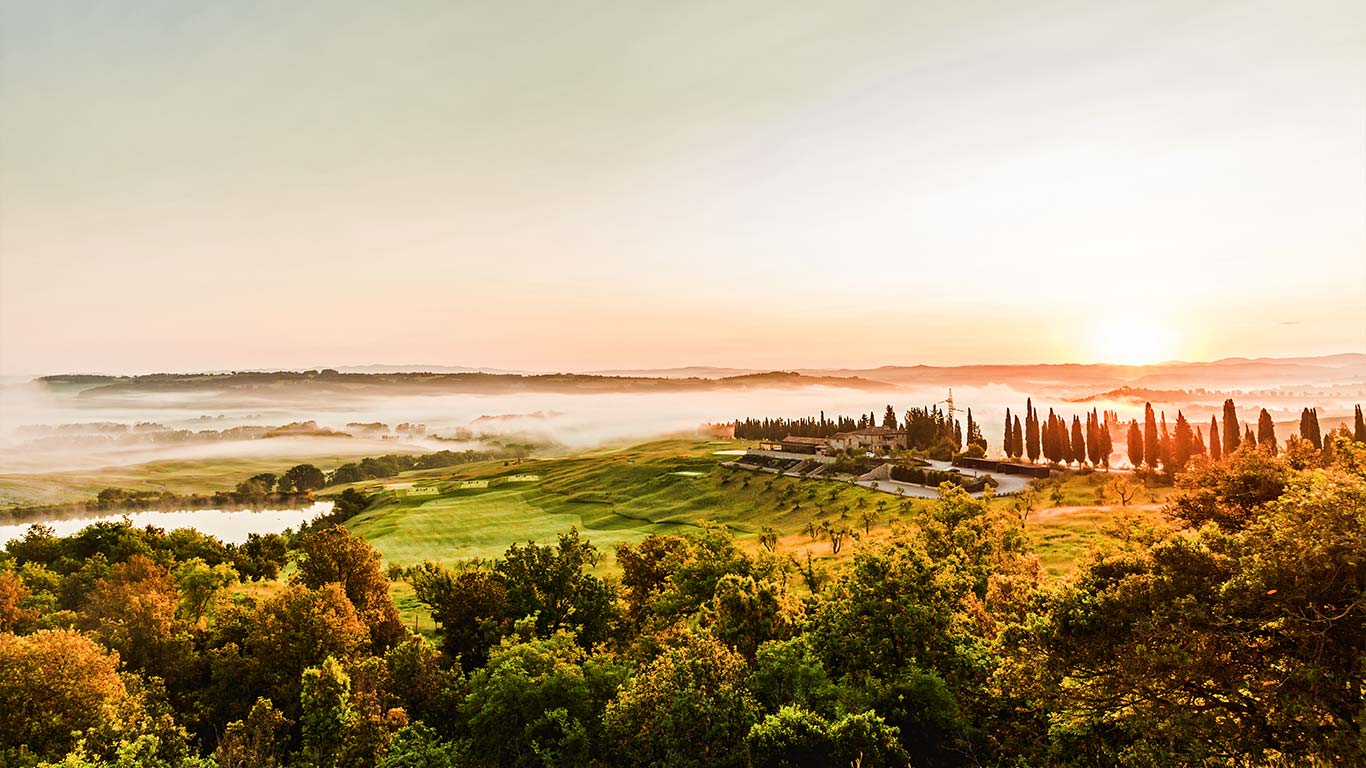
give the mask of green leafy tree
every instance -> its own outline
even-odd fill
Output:
[[[745,738],[757,718],[757,707],[744,687],[745,664],[743,658],[714,639],[703,635],[685,635],[677,646],[670,648],[624,685],[605,710],[604,723],[607,743],[615,760],[632,765],[653,765],[683,768],[714,766],[740,768],[748,763]]]
[[[277,487],[283,492],[306,492],[323,488],[326,484],[326,478],[323,472],[315,466],[310,464],[299,464],[289,469],[279,478]]]
[[[605,654],[590,656],[571,636],[560,632],[549,638],[499,646],[491,654],[487,666],[470,677],[469,694],[463,705],[463,715],[470,734],[472,751],[482,757],[485,764],[509,768],[569,765],[591,765],[603,758],[602,714],[607,705],[629,673],[629,668]]]

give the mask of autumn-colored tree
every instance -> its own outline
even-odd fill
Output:
[[[373,650],[378,653],[393,645],[405,632],[389,593],[389,582],[381,568],[381,556],[365,540],[352,534],[339,525],[306,534],[298,543],[296,582],[313,589],[336,582],[340,586],[369,631]]]
[[[31,594],[17,573],[7,570],[0,570],[0,632],[13,632],[20,627],[38,617],[38,609],[24,607],[26,600]]]
[[[122,660],[133,669],[168,679],[187,674],[192,652],[187,624],[178,617],[180,598],[178,586],[170,570],[143,555],[133,555],[124,562],[113,565],[106,578],[96,582],[83,613],[84,623],[104,645],[118,652]]]
[[[18,762],[21,748],[36,759],[58,761],[74,747],[79,734],[98,740],[117,730],[128,710],[136,705],[119,674],[119,657],[78,632],[57,629],[23,636],[0,632],[0,764],[25,765],[32,761]]]

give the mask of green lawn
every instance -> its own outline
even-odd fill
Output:
[[[490,462],[438,472],[413,473],[412,477],[441,478],[447,491],[439,497],[411,497],[394,493],[347,524],[383,552],[386,562],[404,565],[427,559],[449,562],[475,557],[497,557],[511,543],[529,540],[547,542],[574,526],[605,552],[621,542],[635,542],[648,535],[687,529],[708,521],[724,522],[741,538],[750,538],[768,525],[784,536],[798,535],[811,521],[846,519],[848,525],[859,526],[866,511],[882,526],[897,516],[908,515],[928,502],[907,500],[841,483],[801,480],[723,468],[720,464],[735,457],[714,454],[735,443],[673,440],[567,458],[514,463]],[[521,474],[538,474],[540,482],[510,484],[486,489],[455,489],[461,480]]]

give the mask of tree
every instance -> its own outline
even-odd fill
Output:
[[[118,672],[119,657],[80,633],[69,630],[44,630],[28,636],[0,633],[0,763],[27,764],[16,761],[21,749],[40,759],[58,761],[74,747],[78,733],[84,733],[91,747],[108,738],[121,724],[120,714],[136,706]]]
[[[1008,458],[1013,456],[1014,450],[1014,439],[1012,417],[1008,406],[1005,417],[1002,448],[1004,456]]]
[[[1029,461],[1034,464],[1041,455],[1039,426],[1037,413],[1032,407],[1032,399],[1027,399],[1026,432],[1026,450]]]
[[[1111,492],[1119,501],[1122,507],[1127,507],[1127,504],[1135,498],[1138,493],[1142,491],[1142,486],[1131,479],[1122,475],[1116,475],[1111,478],[1108,484]]]
[[[1172,440],[1171,458],[1172,462],[1171,467],[1173,471],[1178,473],[1184,471],[1186,466],[1194,452],[1194,436],[1190,424],[1179,409]]]
[[[1088,455],[1080,418],[1074,414],[1071,429],[1070,443],[1072,456],[1078,464],[1085,463]]]
[[[1258,421],[1257,442],[1258,446],[1272,453],[1276,453],[1278,449],[1273,420],[1267,410],[1264,407],[1260,412]]]
[[[819,714],[794,706],[785,706],[752,727],[746,739],[754,768],[819,768],[848,765],[873,768],[910,765],[910,757],[898,742],[898,729],[885,723],[882,718],[872,712],[846,715],[833,724]]]
[[[988,444],[980,429],[980,425],[974,420],[970,407],[967,411],[967,438],[966,443],[968,447],[975,446],[980,447],[984,453],[987,448]]]
[[[580,644],[590,647],[608,638],[617,619],[615,593],[603,580],[585,571],[600,562],[600,554],[592,544],[581,538],[576,528],[560,535],[556,546],[544,546],[529,542],[525,545],[512,545],[494,566],[494,572],[499,576],[507,591],[507,616],[514,620],[533,615],[538,636],[547,637],[559,630],[571,630]]]
[[[326,478],[323,472],[315,466],[310,464],[299,464],[287,470],[278,481],[278,487],[281,492],[297,492],[302,493],[323,488],[326,484]]]
[[[1310,408],[1305,408],[1302,412],[1300,424],[1300,434],[1303,439],[1307,440],[1318,450],[1322,450],[1324,446],[1320,430],[1316,409]]]
[[[1195,526],[1214,521],[1227,530],[1241,530],[1265,506],[1280,496],[1287,482],[1289,469],[1283,461],[1263,451],[1236,451],[1220,463],[1200,462],[1192,465],[1177,483],[1177,492],[1169,501],[1168,508],[1173,515]]]
[[[1275,760],[1274,755],[1292,755],[1305,764],[1359,765],[1366,759],[1358,725],[1363,715],[1363,603],[1361,530],[1366,530],[1366,478],[1340,471],[1302,471],[1292,476],[1272,501],[1254,506],[1243,531],[1206,527],[1193,534],[1171,533],[1147,548],[1108,555],[1082,569],[1077,580],[1062,589],[1043,635],[1047,690],[1057,748],[1089,756],[1089,764],[1204,764]],[[1230,453],[1219,467],[1224,488],[1261,487],[1265,469],[1278,461],[1261,450]]]
[[[882,424],[883,428],[895,430],[899,427],[895,410],[892,405],[888,404],[886,407]]]
[[[177,609],[180,602],[180,594],[172,572],[144,555],[133,555],[127,560],[111,567],[107,577],[96,583],[84,612],[85,623],[106,646],[118,652],[122,660],[133,669],[168,679],[184,674],[192,652],[187,625],[178,618]]]
[[[210,566],[201,559],[193,558],[179,564],[174,574],[181,594],[180,607],[182,616],[192,624],[198,624],[216,598],[224,589],[238,581],[237,572],[226,563]]]
[[[1155,413],[1150,403],[1145,403],[1144,432],[1144,448],[1143,453],[1148,467],[1152,470],[1156,470],[1161,460],[1161,448],[1160,437],[1157,427]]]
[[[301,709],[302,753],[311,765],[321,768],[331,768],[344,764],[342,760],[351,727],[356,715],[351,703],[351,678],[336,659],[328,656],[320,666],[307,669],[303,674],[301,687],[302,705]]]
[[[229,723],[225,728],[214,755],[215,764],[220,768],[276,768],[281,765],[288,748],[284,732],[289,723],[267,698],[258,698],[245,719]]]
[[[510,628],[507,605],[507,589],[500,578],[484,570],[472,567],[453,573],[434,563],[425,562],[408,570],[407,579],[414,589],[417,599],[429,608],[434,620],[439,623],[443,649],[467,671],[483,666],[489,651]]]
[[[23,605],[32,594],[17,573],[6,570],[0,570],[0,632],[16,632],[21,626],[38,618],[39,612],[36,608],[27,608]]]
[[[707,635],[684,634],[677,645],[665,651],[634,678],[628,681],[606,708],[603,718],[607,746],[619,763],[634,765],[665,765],[683,768],[714,766],[740,768],[748,763],[744,740],[757,717],[757,707],[743,685],[746,666],[741,656]]]
[[[1127,450],[1130,464],[1136,470],[1140,469],[1144,462],[1144,444],[1143,435],[1139,427],[1137,420],[1131,420],[1127,434]]]
[[[1211,460],[1215,462],[1221,461],[1222,453],[1222,447],[1219,426],[1216,418],[1212,416],[1210,426],[1209,455]]]
[[[1024,435],[1021,426],[1020,418],[1017,414],[1014,418],[1013,433],[1013,448],[1010,457],[1018,459],[1024,454]]]
[[[1354,420],[1354,426],[1353,437],[1356,442],[1362,443],[1366,443],[1366,419],[1363,419],[1363,411],[1361,405],[1355,405]]]
[[[313,589],[332,583],[339,584],[370,632],[372,648],[379,653],[393,645],[405,631],[389,593],[389,582],[382,570],[380,554],[361,538],[352,534],[339,525],[304,535],[298,543],[296,582]]]
[[[1231,398],[1225,400],[1223,407],[1223,414],[1224,420],[1222,453],[1226,456],[1230,455],[1238,449],[1240,442],[1240,429],[1233,400]]]
[[[609,655],[591,656],[566,633],[557,633],[549,638],[499,646],[491,654],[487,666],[472,675],[462,712],[474,752],[484,757],[483,763],[494,766],[519,767],[595,764],[603,759],[602,715],[606,705],[629,674],[629,669]]]

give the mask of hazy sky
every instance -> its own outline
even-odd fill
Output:
[[[0,0],[0,372],[138,371],[415,362],[552,370],[704,364],[768,367],[1187,358],[1366,351],[1366,4],[1347,2],[772,2],[402,1],[253,2]]]

